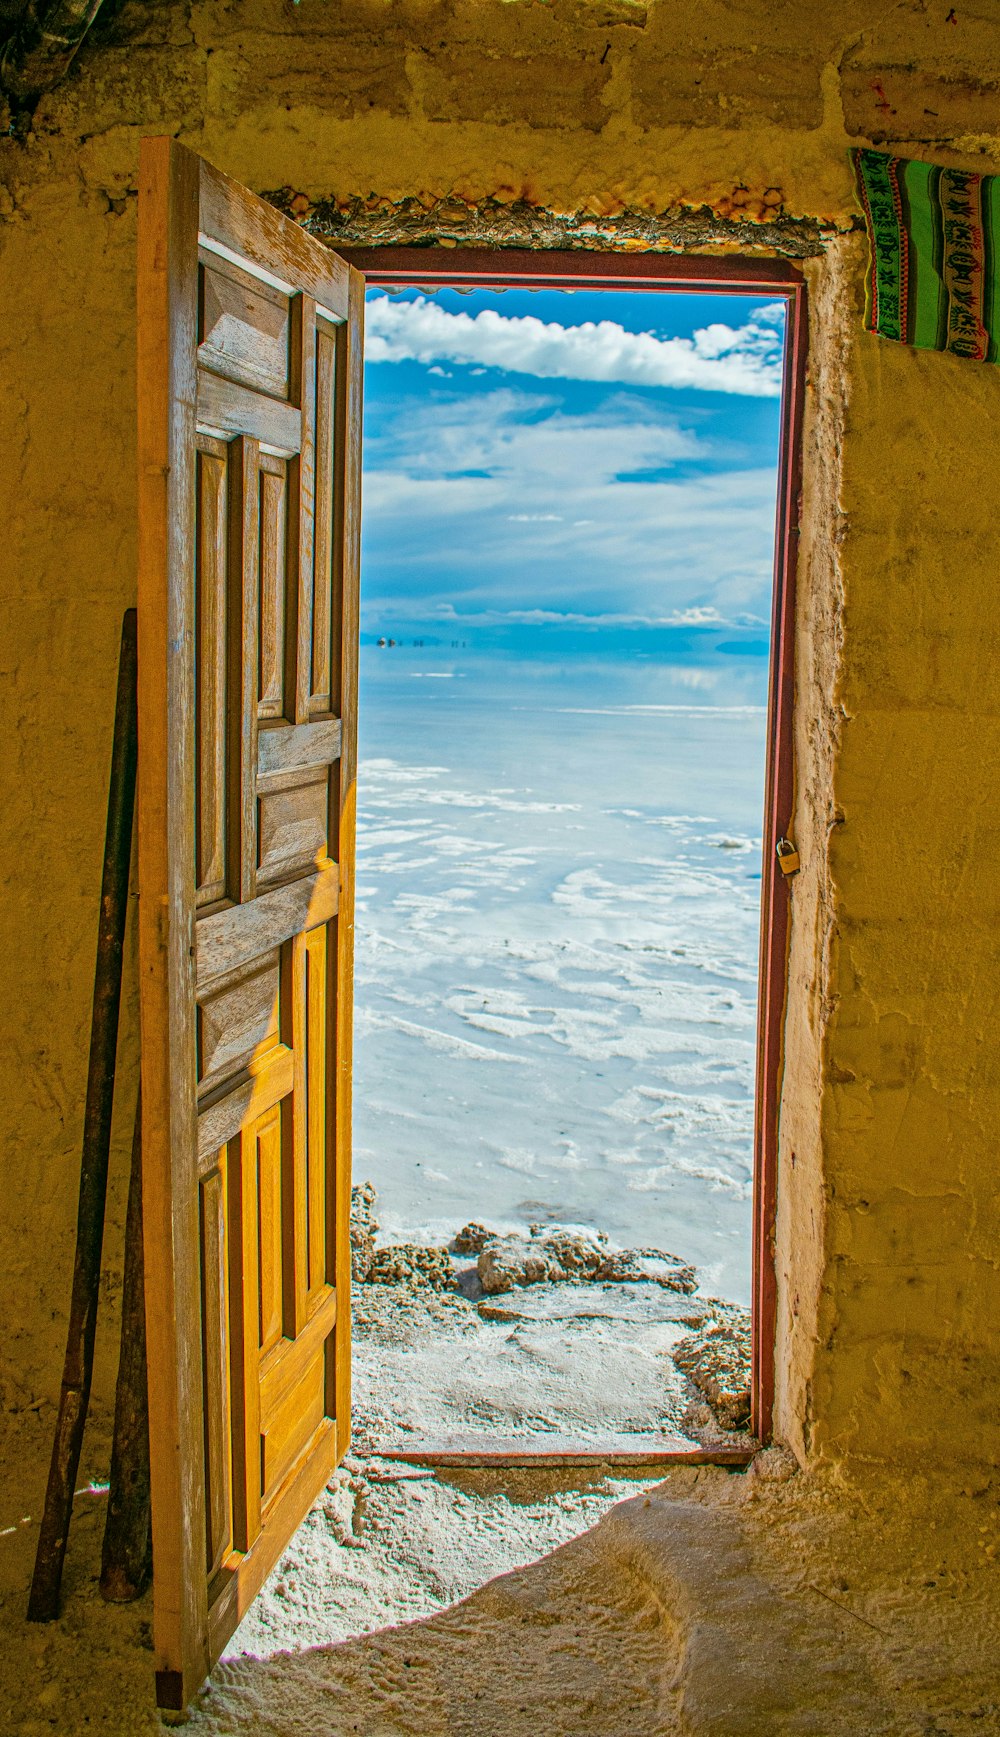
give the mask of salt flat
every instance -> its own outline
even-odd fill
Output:
[[[384,1451],[417,1438],[465,1436],[485,1442],[512,1436],[542,1444],[571,1437],[621,1447],[633,1439],[689,1432],[692,1390],[669,1353],[710,1310],[705,1299],[673,1293],[652,1282],[627,1285],[543,1284],[475,1302],[461,1294],[402,1284],[360,1284],[355,1294],[354,1409],[351,1453],[299,1530],[227,1648],[227,1657],[262,1656],[341,1641],[443,1609],[498,1575],[530,1562],[593,1525],[612,1505],[663,1475],[662,1469],[428,1471],[393,1463]]]
[[[747,1301],[764,716],[755,675],[696,672],[707,687],[694,691],[669,670],[583,659],[550,665],[401,646],[363,649],[359,791],[354,1173],[376,1181],[386,1235],[437,1241],[464,1216],[521,1228],[531,1221],[582,1220],[626,1242],[656,1241],[696,1265],[709,1291]]]

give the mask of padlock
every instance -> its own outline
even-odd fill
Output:
[[[784,876],[791,876],[799,871],[800,864],[799,855],[793,843],[786,837],[782,837],[777,841],[776,850],[780,869]]]

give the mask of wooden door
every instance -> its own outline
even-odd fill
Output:
[[[291,222],[169,138],[142,143],[138,290],[140,759],[139,857],[144,1196],[154,1551],[154,1637],[159,1705],[179,1710],[196,1690],[349,1442],[349,1271],[351,1020],[363,278]]]

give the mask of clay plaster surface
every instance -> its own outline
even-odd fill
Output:
[[[779,1376],[783,1425],[801,1453],[902,1452],[993,1459],[997,1451],[996,1364],[996,1076],[991,1052],[993,913],[998,890],[989,784],[1000,744],[988,670],[998,649],[988,573],[997,487],[986,451],[1000,384],[990,370],[972,380],[937,357],[882,343],[862,331],[861,244],[831,247],[824,270],[814,271],[812,390],[805,438],[804,535],[799,578],[796,825],[805,871],[795,885],[781,1136]]]
[[[803,1457],[928,1453],[975,1461],[998,1448],[996,1192],[1000,1057],[994,1036],[997,931],[996,820],[996,371],[890,347],[860,331],[861,265],[847,147],[867,139],[986,169],[999,165],[1000,14],[983,0],[955,11],[913,0],[883,6],[608,0],[356,0],[352,3],[162,3],[128,6],[87,43],[69,79],[39,106],[28,135],[0,140],[0,440],[3,452],[4,859],[0,923],[12,1039],[0,1051],[6,1186],[1,1238],[7,1402],[20,1409],[56,1391],[67,1298],[115,659],[121,610],[134,600],[134,266],[138,137],[173,132],[257,190],[276,190],[304,221],[384,234],[399,201],[401,234],[475,239],[498,206],[543,234],[608,245],[769,245],[809,259],[813,336],[799,617],[796,820],[805,869],[795,885],[779,1216],[779,1427]],[[116,1142],[107,1284],[114,1293],[128,1138]],[[123,1030],[123,1133],[130,1127],[135,1048],[134,973]],[[113,1371],[113,1312],[107,1312],[97,1391],[106,1400]]]

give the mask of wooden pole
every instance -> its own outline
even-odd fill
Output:
[[[136,610],[126,610],[122,626],[95,974],[89,1064],[84,1120],[76,1250],[63,1377],[51,1464],[27,1614],[30,1621],[52,1621],[58,1614],[60,1585],[91,1384],[105,1214],[121,989],[123,947],[128,896],[137,757],[136,677]]]
[[[107,1602],[127,1602],[140,1596],[148,1581],[151,1567],[149,1442],[144,1285],[142,1194],[141,1087],[136,1106],[125,1238],[120,1359],[117,1386],[108,1511],[103,1545],[100,1593]]]

